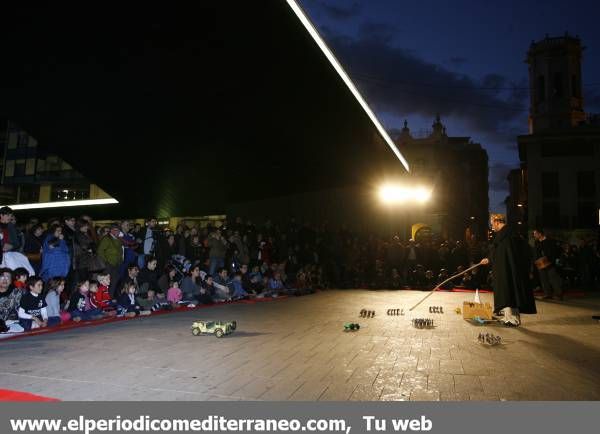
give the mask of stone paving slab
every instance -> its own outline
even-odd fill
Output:
[[[270,303],[224,305],[202,310],[149,317],[15,340],[0,342],[0,387],[40,394],[66,400],[371,400],[443,400],[600,400],[600,325],[590,317],[600,311],[600,298],[577,299],[562,303],[538,301],[538,315],[523,316],[523,326],[515,329],[496,325],[476,326],[466,322],[453,309],[474,296],[468,293],[436,293],[411,313],[407,309],[425,294],[413,291],[331,290],[307,297],[291,298]],[[238,331],[222,339],[211,336],[193,337],[190,332],[191,321],[201,319],[238,320]],[[485,347],[476,341],[479,332],[500,334],[504,342],[500,347]],[[415,330],[409,321],[417,316],[435,319],[435,329]],[[361,330],[354,332],[342,332],[344,322],[360,322]],[[359,318],[358,313],[363,308],[377,311],[375,318]],[[387,308],[404,308],[405,316],[386,316]],[[430,306],[443,306],[445,314],[429,314]],[[481,294],[483,301],[493,301],[491,294]]]

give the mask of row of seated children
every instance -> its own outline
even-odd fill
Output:
[[[120,295],[117,299],[112,299],[109,294],[110,276],[101,274],[98,281],[83,280],[77,283],[74,292],[66,303],[61,303],[61,296],[65,287],[65,279],[60,277],[50,279],[47,283],[46,296],[42,295],[44,288],[44,283],[41,277],[35,276],[28,278],[23,288],[18,313],[19,324],[25,331],[48,326],[54,326],[72,320],[76,322],[96,320],[112,316],[133,316],[150,314],[150,310],[146,310],[136,296],[137,287],[131,282],[124,282]]]
[[[271,277],[263,277],[258,273],[254,273],[251,278],[248,272],[236,272],[231,280],[225,268],[220,269],[215,278],[202,272],[199,267],[194,267],[188,276],[182,282],[184,289],[179,288],[178,280],[172,280],[166,296],[149,289],[144,298],[136,296],[137,286],[135,282],[127,279],[123,282],[117,298],[112,298],[110,294],[110,274],[101,272],[95,280],[83,280],[77,283],[74,291],[66,302],[60,302],[65,288],[65,279],[61,277],[49,278],[44,292],[44,282],[41,277],[31,276],[21,271],[15,273],[14,288],[22,293],[18,310],[19,325],[26,331],[43,327],[52,327],[71,320],[76,322],[95,320],[112,316],[128,316],[147,315],[156,310],[173,308],[182,305],[193,307],[198,303],[204,304],[255,297],[276,297],[282,294],[295,293],[299,296],[302,289],[308,291],[303,273],[299,272],[296,280],[297,288],[287,288],[277,270]]]

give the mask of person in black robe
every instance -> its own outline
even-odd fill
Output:
[[[533,314],[537,313],[533,293],[529,283],[529,274],[531,265],[530,258],[530,250],[527,242],[512,231],[510,227],[506,225],[506,218],[500,214],[494,214],[491,219],[492,229],[496,234],[493,243],[490,257],[482,260],[482,264],[492,263],[492,283],[494,294],[494,312],[503,317],[502,320],[506,326],[520,326],[520,314]]]

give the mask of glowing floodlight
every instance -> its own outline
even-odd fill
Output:
[[[387,144],[401,162],[407,171],[411,171],[407,162],[385,130],[350,78],[332,52],[321,37],[316,29],[302,9],[295,0],[287,0],[287,2],[322,51],[330,62],[371,120]]]
[[[85,206],[115,204],[119,203],[116,199],[112,198],[108,198],[106,199],[96,199],[82,200],[62,201],[48,202],[36,203],[22,204],[8,205],[11,209],[16,210],[41,209],[46,208],[60,208],[64,207]]]
[[[426,189],[425,187],[417,187],[417,188],[413,190],[413,196],[414,200],[418,202],[423,203],[427,202],[431,197],[431,191]]]
[[[386,184],[379,189],[379,197],[382,202],[388,204],[394,204],[411,202],[424,203],[430,200],[432,194],[430,190],[422,186],[414,187]]]

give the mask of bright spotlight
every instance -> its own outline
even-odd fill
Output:
[[[431,191],[428,190],[424,187],[417,187],[414,191],[414,198],[417,202],[424,203],[428,201],[431,197]]]
[[[422,186],[415,187],[386,184],[379,189],[379,197],[382,202],[388,204],[392,204],[412,202],[424,203],[430,200],[432,194],[430,190]]]

